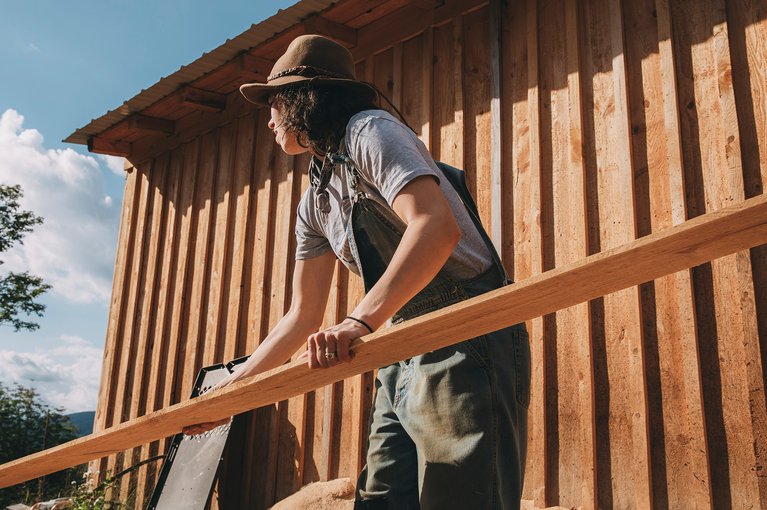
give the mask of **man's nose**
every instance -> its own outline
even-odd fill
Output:
[[[273,119],[269,119],[271,120],[268,123],[268,128],[273,131],[276,126],[276,124]]]

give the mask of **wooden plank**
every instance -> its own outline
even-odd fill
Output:
[[[155,160],[152,165],[149,177],[151,199],[147,207],[152,208],[148,222],[148,241],[142,265],[146,267],[143,279],[139,284],[141,288],[138,301],[140,307],[139,324],[137,331],[137,350],[129,408],[129,421],[146,413],[146,404],[150,388],[147,383],[149,376],[154,345],[154,339],[150,334],[155,319],[157,282],[158,254],[164,238],[162,230],[165,207],[163,196],[163,186],[164,178],[167,173],[168,157],[166,155]],[[146,466],[143,467],[124,478],[129,483],[123,483],[121,501],[125,501],[128,496],[128,487],[136,485],[135,498],[142,506],[146,479]],[[133,450],[130,456],[131,466],[148,457],[149,444]]]
[[[452,23],[434,29],[434,59],[433,74],[442,78],[433,82],[432,114],[433,128],[431,152],[435,159],[464,169],[463,143],[463,119],[462,54],[461,50],[462,30],[462,19],[458,18]],[[473,188],[473,175],[466,175],[470,190]]]
[[[234,167],[233,194],[235,198],[233,213],[234,217],[233,234],[229,272],[229,294],[226,312],[224,336],[227,340],[225,345],[223,359],[228,360],[244,355],[246,338],[240,331],[239,325],[246,308],[244,297],[249,294],[243,287],[247,282],[245,278],[245,264],[247,247],[248,221],[249,210],[252,202],[252,179],[254,151],[257,144],[254,117],[249,116],[238,119],[237,137]]]
[[[332,455],[331,478],[347,477],[356,478],[359,464],[362,459],[366,457],[366,443],[368,428],[363,429],[364,375],[356,375],[345,379],[336,387],[337,400],[333,402],[332,412],[336,415],[333,432],[334,438]],[[339,311],[342,315],[337,316],[336,323],[341,321],[345,316],[351,313],[364,296],[364,287],[361,279],[346,270],[344,274],[346,279],[339,305]]]
[[[392,49],[392,88],[391,99],[394,105],[402,112],[403,104],[402,106],[403,99],[402,95],[403,91],[403,81],[402,77],[403,73],[403,43],[396,43]]]
[[[93,136],[88,139],[87,144],[88,151],[96,153],[124,157],[128,157],[132,155],[132,144],[117,140],[107,138],[100,136]]]
[[[197,374],[202,366],[205,346],[204,323],[207,306],[205,290],[210,268],[209,257],[211,230],[212,202],[214,183],[217,172],[217,132],[213,131],[201,137],[199,160],[192,219],[194,231],[194,235],[190,237],[190,254],[188,280],[189,288],[184,300],[183,325],[181,339],[186,345],[183,373],[180,383],[182,396],[190,394]]]
[[[365,76],[387,97],[399,108],[399,105],[395,102],[394,91],[395,82],[394,81],[394,54],[393,49],[389,49],[371,57],[365,61]],[[383,100],[382,105],[383,109],[391,110],[389,105]],[[394,110],[389,112],[396,117]]]
[[[168,317],[172,296],[171,285],[172,287],[174,260],[173,253],[177,252],[176,212],[178,205],[179,181],[178,176],[182,155],[179,150],[168,154],[168,167],[165,173],[165,182],[162,189],[166,210],[161,236],[164,240],[164,247],[160,254],[161,260],[159,264],[161,269],[156,309],[156,317],[151,334],[156,345],[152,352],[151,369],[148,386],[149,390],[146,405],[147,412],[152,412],[161,408],[168,377],[172,378],[172,368],[175,364],[176,346],[170,346],[170,339],[165,333],[169,321]],[[146,470],[142,467],[137,478],[145,481],[146,491],[153,486],[158,469],[153,466]],[[156,441],[142,451],[142,461],[157,455],[161,449],[160,441]]]
[[[433,99],[432,92],[433,88],[434,56],[433,42],[434,36],[433,29],[428,28],[424,30],[423,39],[423,50],[422,54],[423,64],[422,95],[421,126],[421,133],[420,137],[428,149],[431,151],[434,132],[432,128],[432,111]]]
[[[129,129],[133,130],[146,131],[173,135],[175,132],[175,122],[172,120],[140,114],[132,114],[127,120]]]
[[[136,187],[139,182],[137,171],[129,171],[126,176],[116,258],[106,335],[97,407],[94,419],[94,431],[99,432],[111,425],[110,419],[114,407],[114,391],[122,348],[122,337],[119,333],[120,325],[124,311],[123,307],[127,300],[129,286],[125,284],[131,270],[127,261],[132,259],[133,244],[132,239],[135,235],[136,227],[137,201],[141,193],[136,193]],[[103,459],[99,462],[93,462],[89,467],[90,472],[99,474],[96,478],[104,479],[107,459]]]
[[[538,156],[538,170],[536,174],[535,191],[536,222],[540,227],[540,237],[535,240],[535,263],[544,271],[555,269],[557,262],[557,242],[557,221],[554,196],[555,179],[564,171],[554,166],[561,158],[560,151],[564,148],[562,122],[556,116],[557,105],[567,101],[567,82],[562,68],[566,63],[564,42],[565,28],[564,13],[559,3],[546,3],[538,6],[535,15],[537,37],[538,59],[535,64],[538,68],[539,100],[537,133],[539,138],[536,148]],[[560,422],[561,407],[559,401],[560,393],[557,313],[540,318],[539,329],[534,334],[533,344],[540,342],[540,351],[532,354],[541,356],[542,364],[540,372],[543,412],[546,419],[544,441],[545,492],[543,496],[547,506],[560,501]]]
[[[326,481],[330,479],[333,444],[333,431],[335,427],[335,416],[333,403],[336,399],[336,385],[332,383],[316,390],[316,395],[322,395],[317,407],[316,425],[321,433],[315,436],[315,441],[321,445],[318,456],[315,452],[314,458],[318,460],[318,468],[320,480]],[[333,280],[331,287],[323,321],[323,328],[329,327],[337,323],[341,313],[340,306],[341,293],[346,289],[342,286],[342,280],[346,278],[340,261],[336,261]]]
[[[277,500],[281,500],[299,490],[302,485],[304,473],[304,450],[306,446],[308,398],[306,394],[302,394],[287,400],[286,422],[282,426],[280,438],[280,455],[283,460],[278,467],[282,467],[282,472],[278,474],[278,485],[276,493]],[[292,179],[292,189],[288,201],[281,203],[281,214],[288,216],[290,233],[286,247],[285,263],[287,261],[286,276],[284,283],[284,311],[288,310],[292,297],[292,276],[295,264],[296,239],[293,233],[295,229],[297,205],[303,192],[309,185],[308,172],[304,171],[309,165],[310,158],[308,154],[290,158],[290,172]],[[292,357],[292,362],[307,349],[304,343]]]
[[[501,3],[501,58],[502,111],[507,113],[502,116],[502,143],[503,198],[510,205],[504,210],[503,225],[503,255],[507,268],[511,267],[514,280],[521,281],[541,272],[541,234],[539,221],[540,193],[540,169],[538,120],[537,17],[537,1]],[[543,343],[539,336],[541,319],[528,321],[527,327],[531,342],[532,361],[531,366],[531,403],[528,414],[527,460],[522,498],[539,507],[545,507],[545,437],[546,427],[542,373],[544,361],[541,350]]]
[[[492,184],[493,176],[492,171],[491,138],[492,124],[490,103],[492,95],[491,76],[491,54],[488,42],[488,28],[490,21],[487,6],[464,16],[462,23],[462,34],[455,39],[456,63],[460,73],[461,101],[457,106],[463,111],[463,133],[459,139],[463,138],[463,164],[472,194],[475,199],[481,220],[488,232],[492,232]],[[456,123],[461,121],[456,117]]]
[[[598,499],[600,506],[651,506],[651,490],[649,466],[649,430],[648,425],[645,362],[639,293],[638,287],[605,296],[591,304],[595,363],[600,367],[595,376],[597,388],[606,388],[597,395],[597,441],[601,444],[609,437],[609,454],[603,449],[599,450]],[[634,184],[629,131],[621,7],[620,2],[609,0],[588,3],[584,11],[586,56],[584,68],[591,78],[587,91],[587,104],[594,104],[586,131],[595,133],[587,145],[587,170],[593,177],[593,188],[588,207],[597,223],[592,225],[590,250],[595,251],[618,246],[636,237],[634,214]]]
[[[166,377],[162,408],[166,408],[187,397],[190,393],[182,394],[182,388],[184,367],[188,346],[182,333],[187,317],[184,306],[189,290],[191,278],[190,260],[194,242],[193,228],[194,208],[194,194],[198,173],[198,164],[200,143],[198,139],[182,147],[178,157],[173,159],[171,168],[172,178],[179,179],[180,196],[177,207],[177,222],[175,228],[177,233],[178,247],[174,252],[175,279],[173,283],[170,319],[167,333],[169,338],[169,372]]]
[[[503,225],[503,163],[502,158],[503,152],[502,133],[501,70],[501,0],[491,0],[488,8],[487,25],[487,33],[490,61],[490,174],[490,215],[489,232],[501,260],[504,261]]]
[[[543,203],[542,185],[544,181],[543,173],[541,143],[541,122],[542,112],[540,75],[539,26],[538,0],[529,0],[527,4],[526,21],[527,26],[528,86],[528,113],[530,129],[530,220],[533,227],[530,234],[530,263],[532,275],[544,273],[544,210],[551,208]],[[548,478],[550,464],[549,437],[556,427],[549,427],[548,417],[552,415],[549,408],[547,395],[549,390],[546,380],[546,369],[549,363],[546,349],[547,327],[543,317],[537,317],[530,320],[531,329],[529,333],[532,359],[541,360],[531,366],[531,398],[537,397],[538,406],[531,405],[530,422],[538,427],[534,430],[528,426],[529,439],[533,447],[532,453],[538,452],[537,462],[532,460],[531,467],[538,477],[532,479],[529,485],[532,499],[543,507],[548,506]]]
[[[696,336],[694,298],[690,272],[685,270],[641,286],[642,309],[646,359],[651,455],[652,494],[654,507],[689,507],[706,508],[712,506],[701,384],[699,356]],[[641,236],[681,223],[685,218],[685,203],[673,53],[671,46],[672,35],[667,1],[624,2],[624,22],[628,32],[642,35],[626,39],[626,57],[630,107],[633,164],[635,172],[637,232]]]
[[[135,168],[134,172],[138,174],[139,183],[136,225],[136,233],[133,240],[132,259],[126,262],[130,267],[130,275],[127,279],[129,288],[121,326],[118,335],[122,337],[122,351],[120,355],[120,362],[116,369],[117,383],[114,390],[114,406],[108,422],[110,426],[124,422],[129,419],[129,407],[137,349],[137,338],[135,333],[140,319],[139,292],[144,271],[145,257],[145,241],[149,220],[148,216],[149,190],[149,174],[151,163],[146,161]],[[110,457],[107,462],[106,470],[108,475],[113,474],[127,466],[122,465],[123,455]],[[114,493],[110,491],[107,499],[111,499]],[[128,480],[124,480],[116,489]]]
[[[121,361],[124,337],[122,333],[124,326],[124,315],[130,293],[129,279],[134,257],[135,238],[138,230],[138,212],[141,193],[141,173],[134,171],[127,173],[122,209],[118,247],[110,306],[110,314],[106,334],[106,342],[98,400],[99,404],[94,419],[94,430],[102,430],[112,425],[115,394],[115,383]]]
[[[732,68],[733,89],[736,102],[745,197],[750,197],[762,194],[767,186],[767,69],[764,64],[767,59],[767,3],[760,0],[749,0],[741,2],[726,2],[728,35]],[[750,255],[754,292],[754,306],[757,318],[758,335],[761,345],[761,359],[762,371],[767,365],[767,247],[751,249]],[[766,445],[761,440],[756,448],[757,465],[755,469],[765,472]],[[767,485],[761,477],[760,482],[760,498],[763,506],[767,500]]]
[[[428,140],[430,105],[430,81],[432,63],[431,58],[431,49],[427,47],[427,41],[432,29],[428,29],[426,33],[401,44],[401,69],[399,77],[394,79],[400,98],[400,109],[408,124],[414,129],[421,140],[428,148],[430,140]]]
[[[321,480],[326,481],[332,478],[332,451],[335,445],[333,432],[335,428],[336,420],[336,415],[334,411],[334,403],[337,397],[337,384],[330,384],[325,386],[324,393],[324,402],[322,418],[322,444],[320,472]]]
[[[0,466],[0,487],[5,487],[107,454],[122,450],[176,433],[184,426],[224,418],[250,409],[282,400],[380,366],[459,342],[464,339],[505,327],[644,282],[742,250],[767,243],[767,195],[762,195],[704,215],[679,225],[530,278],[364,337],[353,344],[354,361],[323,370],[312,370],[304,363],[296,362],[244,380],[218,391],[206,394],[109,429]]]
[[[726,2],[728,31],[732,64],[733,81],[741,142],[741,154],[744,173],[746,196],[750,197],[763,192],[767,183],[767,70],[763,64],[767,59],[767,22],[767,4],[760,0],[747,0],[739,2]]]
[[[552,210],[552,226],[544,228],[546,244],[545,264],[553,263],[557,267],[583,259],[588,253],[587,230],[584,211],[586,202],[585,175],[582,138],[583,130],[580,74],[572,71],[581,68],[579,32],[584,29],[579,21],[577,2],[569,1],[562,4],[552,4],[540,14],[547,27],[542,31],[541,52],[551,57],[542,71],[542,79],[550,114],[546,130],[551,136],[543,156],[551,164],[550,192],[542,178],[542,196],[546,196]],[[556,349],[546,352],[546,382],[556,386],[556,396],[553,386],[548,394],[552,413],[557,413],[551,425],[549,447],[552,461],[548,464],[550,480],[547,489],[553,502],[562,506],[596,506],[594,399],[593,365],[589,307],[586,302],[559,311],[546,321],[546,338],[554,335]]]
[[[236,336],[225,337],[220,334],[224,304],[227,299],[226,290],[226,272],[229,265],[224,263],[229,256],[230,235],[231,231],[232,183],[234,171],[233,161],[235,148],[236,122],[231,122],[220,129],[217,148],[218,156],[216,178],[214,192],[210,198],[213,202],[212,213],[211,247],[209,276],[205,288],[208,294],[205,321],[203,367],[218,362],[230,361],[223,358],[225,343],[236,343]]]
[[[220,112],[226,109],[226,94],[219,93],[190,86],[187,86],[179,91],[179,100],[180,102],[202,110],[214,112]]]
[[[133,419],[145,413],[146,407],[146,386],[145,382],[148,378],[149,364],[153,349],[150,331],[155,320],[154,313],[156,309],[155,296],[157,285],[158,255],[164,240],[162,229],[165,213],[165,204],[163,195],[164,179],[167,172],[168,159],[167,155],[154,161],[149,174],[149,186],[148,193],[152,195],[147,207],[152,209],[149,215],[147,233],[148,240],[142,264],[145,268],[143,280],[138,282],[141,288],[139,292],[138,302],[140,309],[137,321],[139,325],[136,333],[139,345],[135,364],[133,389],[130,402],[129,419]]]
[[[258,138],[262,142],[256,147],[255,160],[255,178],[254,187],[256,195],[254,206],[251,210],[251,219],[249,223],[254,224],[253,231],[255,237],[249,246],[253,246],[253,266],[250,283],[250,295],[247,319],[246,335],[248,340],[245,352],[252,353],[268,332],[269,302],[269,291],[271,279],[269,275],[271,255],[273,243],[273,221],[274,217],[271,213],[274,201],[272,197],[276,189],[275,180],[272,176],[277,148],[267,140],[272,135],[267,125],[271,113],[263,108],[259,113],[257,126]]]
[[[306,394],[307,400],[307,405],[305,443],[305,447],[301,453],[303,455],[302,462],[304,466],[301,483],[305,484],[318,481],[320,480],[319,466],[317,461],[320,459],[321,445],[321,419],[324,395],[324,388],[319,388]]]

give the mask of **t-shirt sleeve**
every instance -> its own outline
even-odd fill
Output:
[[[328,252],[332,249],[327,239],[321,230],[316,220],[314,210],[309,207],[314,205],[309,189],[303,196],[299,204],[297,212],[295,231],[296,242],[296,251],[295,258],[298,260],[304,260],[313,258]]]
[[[429,175],[439,182],[439,177],[426,157],[428,153],[424,147],[419,147],[421,143],[406,126],[393,119],[372,116],[361,119],[349,128],[349,150],[351,158],[355,161],[363,177],[374,185],[390,205],[404,186],[417,177]]]

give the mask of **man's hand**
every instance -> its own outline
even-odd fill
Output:
[[[232,419],[231,417],[212,422],[206,422],[185,427],[181,431],[186,435],[197,435],[208,431],[225,424],[229,423]],[[228,375],[208,390],[202,394],[220,389],[229,385],[236,381],[238,378],[236,372]]]
[[[182,431],[185,435],[198,435],[230,422],[233,419],[231,418],[225,418],[221,420],[213,422],[207,422],[199,424],[188,426],[183,428]]]
[[[330,328],[313,334],[308,337],[306,357],[310,368],[327,368],[333,366],[339,362],[349,362],[352,358],[349,348],[350,342],[370,333],[364,326],[347,318],[342,322]]]

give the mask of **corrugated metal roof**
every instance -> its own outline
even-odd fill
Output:
[[[322,11],[335,4],[338,0],[303,0],[254,25],[238,36],[228,40],[216,49],[206,53],[190,64],[182,67],[171,75],[161,78],[157,83],[146,89],[141,90],[137,95],[126,101],[119,107],[106,113],[68,136],[64,141],[69,143],[86,144],[90,137],[102,133],[131,114],[142,111],[156,102],[177,90],[180,86],[194,81],[231,60],[241,53],[255,47],[277,34],[299,23],[312,15]]]

